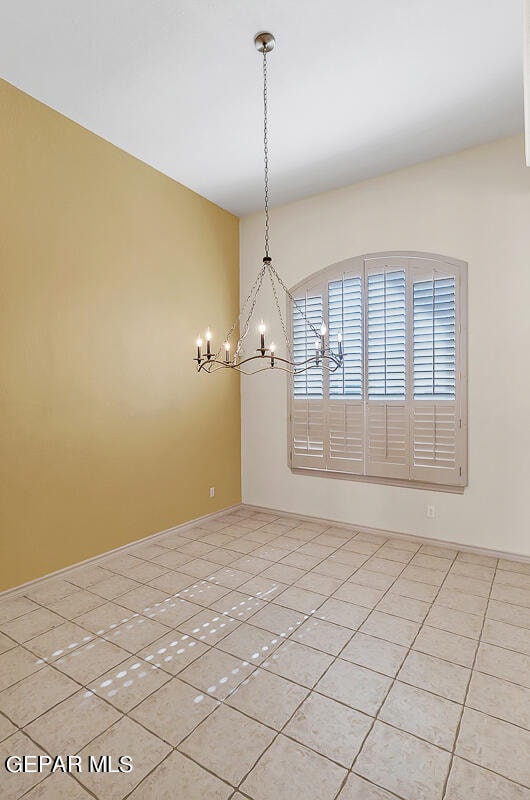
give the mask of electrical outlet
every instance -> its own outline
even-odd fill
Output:
[[[215,495],[215,487],[210,487],[209,492],[210,499],[211,497],[212,499]]]
[[[427,518],[434,519],[435,517],[435,506],[433,505],[427,505]]]

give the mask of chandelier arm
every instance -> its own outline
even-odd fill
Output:
[[[270,264],[270,268],[277,280],[289,299],[298,311],[304,320],[311,329],[317,338],[320,336],[320,333],[307,316],[304,309],[299,304],[285,284],[280,276],[272,264]]]
[[[253,315],[254,309],[257,301],[257,297],[261,288],[266,268],[265,264],[260,271],[258,278],[258,283],[254,294],[249,312],[244,325],[243,333],[240,333],[240,338],[239,338],[236,350],[236,354],[239,354],[243,341],[248,333],[251,319]]]
[[[257,275],[255,280],[246,299],[241,308],[241,310],[237,318],[229,330],[226,336],[226,341],[228,341],[233,333],[239,321],[240,324],[244,312],[252,298],[257,294],[259,290],[258,283],[260,280],[260,276],[264,269],[264,266]],[[238,344],[243,338],[245,337],[240,337]]]
[[[293,361],[293,356],[291,342],[290,338],[288,334],[280,305],[275,283],[273,277],[273,273],[269,268],[268,274],[271,284],[275,301],[276,306],[280,320],[283,332],[287,347],[287,351],[291,362]]]

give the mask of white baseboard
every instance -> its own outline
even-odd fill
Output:
[[[154,542],[158,538],[174,532],[183,531],[198,524],[200,522],[214,519],[230,511],[237,510],[243,506],[239,503],[215,512],[211,513],[180,524],[159,532],[145,536],[127,543],[121,546],[52,572],[12,588],[0,592],[0,600],[20,594],[23,594],[29,587],[42,584],[42,583],[59,576],[64,577],[73,571],[83,566],[94,565],[112,555],[120,552],[140,543]]]
[[[331,519],[305,515],[278,509],[245,503],[241,503],[239,507],[261,512],[266,512],[326,525],[369,534],[383,535],[389,538],[406,539],[416,541],[422,544],[448,548],[496,558],[500,558],[517,561],[524,563],[530,563],[530,556],[504,551],[464,544],[459,542],[431,537],[424,537],[414,534],[353,524]]]

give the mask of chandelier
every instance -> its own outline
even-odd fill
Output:
[[[267,58],[275,45],[275,37],[269,32],[260,32],[254,38],[255,47],[263,56],[263,104],[264,114],[263,135],[264,155],[264,215],[265,219],[264,242],[265,255],[249,294],[242,306],[239,316],[226,335],[224,342],[215,352],[212,343],[212,334],[209,327],[206,333],[206,348],[204,352],[202,337],[197,338],[197,355],[194,360],[197,365],[197,371],[212,372],[222,369],[231,369],[246,374],[254,374],[270,368],[280,369],[295,375],[316,367],[333,372],[342,366],[344,357],[341,332],[337,338],[337,351],[333,351],[330,342],[326,340],[326,326],[323,319],[320,327],[306,317],[304,301],[297,301],[284,283],[277,271],[270,256],[269,239],[269,191]],[[266,326],[262,320],[258,325],[252,324],[257,299],[265,279],[269,279],[285,342],[285,355],[280,354],[273,342],[266,344]],[[299,322],[305,327],[304,336],[305,343],[314,336],[314,345],[311,356],[295,360],[293,348],[280,302],[280,296],[285,296]],[[259,335],[257,348],[248,352],[243,347],[252,328]],[[237,328],[240,336],[233,346],[231,341]]]

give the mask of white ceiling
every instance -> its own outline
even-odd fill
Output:
[[[271,203],[277,205],[523,130],[523,0],[262,0],[0,0],[0,76],[106,139],[240,216],[262,207],[262,138],[261,61],[252,43],[255,32],[265,29],[274,32],[278,43],[269,60]]]

